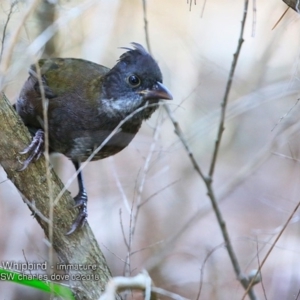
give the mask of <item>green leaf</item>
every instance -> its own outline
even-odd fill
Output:
[[[31,279],[32,274],[27,274],[11,271],[0,268],[0,282],[3,281],[8,281],[38,289],[45,292],[52,293],[56,296],[59,296],[66,300],[75,300],[75,299],[71,290],[67,287],[60,284],[56,283],[46,280],[42,280],[33,278]]]

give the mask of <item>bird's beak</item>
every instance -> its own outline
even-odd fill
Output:
[[[156,82],[151,89],[144,90],[140,92],[139,93],[143,95],[143,97],[147,100],[160,100],[158,99],[172,100],[173,98],[170,92],[162,83],[158,82]]]

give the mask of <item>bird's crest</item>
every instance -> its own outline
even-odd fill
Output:
[[[120,49],[123,49],[128,50],[128,51],[124,53],[120,56],[119,61],[124,59],[132,55],[133,52],[136,52],[140,54],[141,55],[150,55],[142,45],[138,43],[132,42],[131,45],[133,45],[133,49],[126,47],[120,47]]]

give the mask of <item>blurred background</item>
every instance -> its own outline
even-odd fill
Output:
[[[202,283],[200,299],[241,299],[244,292],[236,278],[203,182],[194,169],[164,109],[160,108],[143,127],[131,144],[117,156],[88,164],[83,171],[89,198],[88,208],[89,214],[88,221],[104,253],[113,276],[135,274],[146,268],[156,285],[190,299],[196,299]],[[299,95],[300,19],[291,8],[276,28],[272,29],[287,7],[282,1],[252,0],[249,5],[243,44],[230,94],[224,134],[216,167],[213,185],[235,250],[244,274],[256,269],[284,224],[300,200],[300,110]],[[146,5],[151,51],[164,74],[164,83],[173,94],[174,100],[169,105],[181,127],[195,157],[205,174],[208,172],[220,117],[220,109],[230,68],[239,37],[244,1],[222,0],[199,1],[190,3],[184,0],[148,0]],[[81,58],[112,67],[124,50],[117,48],[130,46],[130,42],[137,42],[147,46],[145,38],[143,0],[65,1],[18,1],[0,0],[1,88],[13,104],[17,100],[20,89],[27,77],[29,66],[41,57],[70,57]],[[48,250],[44,235],[14,186],[7,178],[5,172],[0,167],[0,261],[48,261]],[[296,299],[300,289],[300,243],[299,212],[297,211],[262,269],[262,282],[254,287],[259,299]],[[0,299],[48,299],[46,295],[23,286],[0,282]],[[65,184],[75,171],[71,163],[64,156],[55,156],[52,163]],[[125,264],[128,253],[122,232],[122,225],[128,240],[130,228],[130,213],[137,217],[132,225],[135,229],[129,269]],[[77,183],[73,182],[69,189],[74,196],[77,192]]]

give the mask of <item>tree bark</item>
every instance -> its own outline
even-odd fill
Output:
[[[76,216],[78,210],[74,208],[74,202],[69,192],[67,190],[58,202],[54,207],[53,216],[53,239],[50,241],[62,264],[66,264],[75,267],[81,264],[87,266],[96,266],[96,270],[69,270],[70,279],[69,283],[74,293],[76,299],[98,299],[111,275],[105,259],[88,224],[84,225],[82,229],[69,236],[65,235]],[[21,172],[16,170],[21,166],[18,159],[20,156],[19,152],[23,150],[31,142],[31,137],[26,127],[9,102],[3,93],[0,93],[0,162],[6,172],[8,177],[20,192],[23,198],[27,199],[33,205],[28,205],[34,216],[44,231],[49,240],[49,205],[49,195],[46,177],[46,162],[43,156],[36,162],[29,165],[28,168]],[[51,170],[51,180],[54,200],[64,186],[57,175]],[[83,276],[89,276],[95,280],[77,280]],[[45,218],[41,218],[42,213]]]

